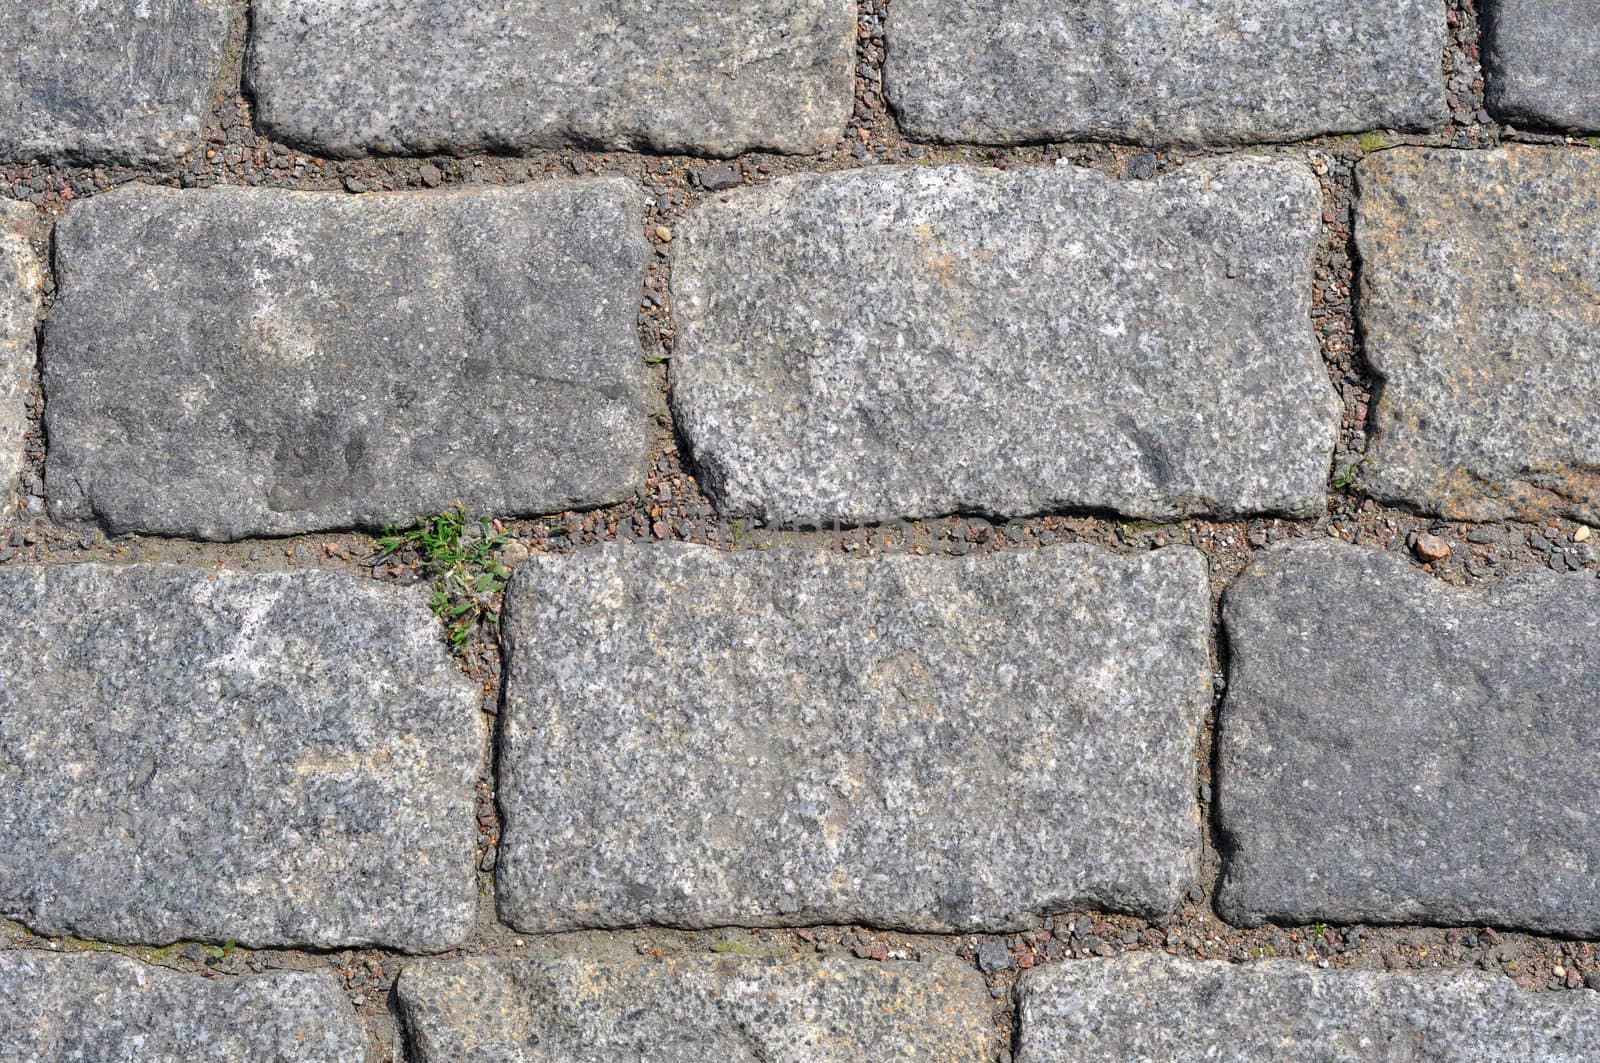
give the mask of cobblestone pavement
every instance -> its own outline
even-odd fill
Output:
[[[1012,0],[679,0],[675,4],[431,0],[0,0],[0,1059],[577,1060],[1600,1059],[1600,405],[1600,48],[1578,5],[1553,0]]]

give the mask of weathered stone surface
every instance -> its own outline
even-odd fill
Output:
[[[1579,130],[1600,130],[1600,43],[1595,34],[1595,8],[1585,0],[1490,0],[1483,6],[1487,105],[1497,117],[1516,124]]]
[[[705,488],[723,512],[783,522],[872,522],[966,511],[1012,515],[1087,507],[1161,519],[1196,513],[1320,513],[1340,414],[1309,324],[1310,262],[1320,226],[1321,200],[1312,174],[1298,163],[1248,158],[1193,164],[1153,182],[1119,181],[1068,166],[1006,172],[962,167],[894,168],[783,180],[719,198],[678,227],[675,241],[673,403]]]
[[[1368,362],[1383,381],[1373,413],[1375,436],[1363,479],[1374,497],[1452,518],[1487,521],[1565,516],[1600,522],[1600,251],[1600,158],[1591,153],[1510,147],[1490,152],[1395,150],[1372,155],[1358,168],[1357,245],[1362,264],[1358,308]]]
[[[0,200],[0,509],[8,508],[25,462],[25,441],[35,356],[35,330],[40,310],[44,270],[31,242],[38,215],[30,205]]]
[[[1193,776],[1197,728],[1210,700],[1206,579],[1201,555],[1184,547],[1128,558],[1081,546],[957,560],[746,551],[663,545],[610,548],[529,560],[518,569],[506,605],[507,670],[498,797],[503,816],[497,895],[502,918],[525,931],[654,923],[688,927],[858,922],[924,930],[1022,928],[1036,913],[1088,906],[1155,914],[1172,910],[1196,873],[1199,831]]]
[[[88,564],[0,569],[0,889],[0,912],[40,932],[155,945],[188,938],[260,946],[340,947],[370,943],[417,951],[450,947],[468,932],[474,915],[475,779],[484,735],[473,686],[452,664],[420,590],[402,590],[334,573],[256,574]]]
[[[1005,3],[973,3],[968,0],[895,0],[888,13],[885,87],[903,129],[914,138],[1003,144],[1081,138],[1188,144],[1283,141],[1376,128],[1420,129],[1446,121],[1439,63],[1446,31],[1445,10],[1437,0],[1170,0],[1011,0]]]
[[[68,211],[56,231],[60,294],[46,329],[47,492],[58,519],[97,519],[110,530],[222,539],[404,522],[460,501],[473,511],[507,514],[549,512],[619,500],[642,481],[648,436],[635,320],[646,252],[632,186],[621,178],[463,191],[367,195],[227,189],[184,191],[134,187],[98,196]]]
[[[85,1060],[100,1063],[151,1063],[186,1060],[318,1061],[360,1063],[368,1057],[365,1031],[328,972],[290,972],[230,979],[211,979],[146,965],[108,952],[61,955],[30,951],[0,951],[0,1059],[45,1061]]]
[[[1580,1063],[1600,1056],[1600,995],[1589,993],[1532,993],[1517,989],[1510,978],[1478,972],[1430,972],[1322,971],[1289,959],[1248,963],[1196,962],[1146,952],[1113,960],[1052,965],[1023,975],[1019,983],[1020,1039],[1016,1063],[1060,1063],[1097,1060],[1158,1060],[1180,1063],[1221,1060],[1269,1063],[1291,1058],[1333,1063],[1390,1060],[1427,1060],[1433,1063],[1515,1063],[1535,1059],[1552,1063]]]
[[[78,163],[114,162],[158,166],[177,160],[198,145],[229,37],[232,5],[226,0],[142,0],[138,3],[100,3],[95,0],[0,0],[0,160],[46,159]]]
[[[447,1063],[470,1059],[563,1063],[609,1063],[623,1058],[666,1062],[785,1060],[793,1063],[903,1059],[962,1062],[992,1058],[1002,1040],[991,1018],[993,1006],[982,980],[970,966],[945,958],[927,964],[788,957],[777,959],[704,955],[604,963],[575,956],[543,961],[478,959],[412,965],[400,977],[396,990],[416,1063]]]
[[[1219,723],[1217,795],[1225,858],[1218,908],[1230,922],[1411,922],[1510,926],[1581,937],[1600,935],[1600,803],[1591,772],[1600,752],[1600,586],[1590,573],[1562,577],[1541,569],[1472,591],[1451,587],[1381,550],[1320,541],[1268,554],[1230,588],[1223,608],[1232,672]]]
[[[734,156],[749,150],[818,151],[841,137],[853,106],[856,8],[852,0],[678,0],[671,4],[620,4],[606,0],[472,0],[256,0],[247,77],[261,124],[279,138],[325,154],[521,151],[568,146]]]

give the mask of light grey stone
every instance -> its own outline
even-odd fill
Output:
[[[1600,993],[1527,993],[1503,975],[1478,972],[1429,972],[1323,971],[1290,959],[1238,964],[1191,961],[1145,952],[1113,960],[1053,965],[1023,974],[1017,992],[1020,1020],[1018,1063],[1160,1060],[1164,1063],[1199,1063],[1219,1060],[1258,1063],[1295,1059],[1332,1063],[1426,1060],[1432,1063],[1582,1063],[1600,1056]]]
[[[23,1061],[92,1061],[96,1063],[187,1063],[201,1060],[360,1063],[368,1058],[366,1033],[329,972],[289,972],[240,978],[212,979],[142,964],[122,956],[100,952],[60,955],[31,951],[0,951],[0,1059]]]
[[[842,135],[853,106],[856,10],[853,0],[677,0],[672,3],[619,4],[611,0],[517,0],[491,4],[437,0],[255,0],[247,81],[260,123],[277,138],[324,154],[517,152],[570,146],[728,156],[750,151],[813,152],[832,144]]]
[[[183,939],[271,946],[345,947],[372,944],[418,952],[452,947],[471,929],[475,908],[476,778],[484,736],[474,685],[454,667],[420,588],[400,589],[335,573],[251,574],[145,566],[86,565],[0,568],[0,898],[0,912],[41,933],[160,945]]]
[[[1219,716],[1217,806],[1225,860],[1217,907],[1229,922],[1490,924],[1589,938],[1600,934],[1600,794],[1592,784],[1592,768],[1600,754],[1600,586],[1590,573],[1559,576],[1542,568],[1471,590],[1449,586],[1389,552],[1325,541],[1272,552],[1245,572],[1227,592],[1223,614],[1231,656],[1229,688]]]
[[[1067,166],[1003,171],[951,166],[895,168],[783,179],[715,199],[677,228],[675,240],[673,406],[705,487],[722,512],[782,522],[872,522],[964,511],[1006,515],[1089,508],[1163,519],[1193,514],[1320,513],[1340,414],[1310,324],[1311,261],[1320,230],[1321,197],[1309,169],[1292,161],[1237,158],[1195,163],[1155,181],[1121,181]]]
[[[1437,0],[1013,0],[1003,3],[974,3],[969,0],[894,0],[887,17],[886,93],[904,131],[918,139],[1006,144],[1079,138],[1185,145],[1294,141],[1325,133],[1354,132],[1376,128],[1425,129],[1447,120],[1440,65],[1447,27],[1444,5]]]
[[[30,205],[0,200],[0,511],[9,510],[14,500],[13,494],[26,461],[25,442],[35,362],[35,331],[40,312],[43,286],[43,266],[31,243],[38,215]]]
[[[1367,360],[1381,382],[1372,416],[1373,437],[1362,473],[1366,491],[1381,500],[1456,519],[1484,521],[1568,517],[1600,524],[1600,256],[1600,155],[1551,149],[1508,147],[1481,152],[1399,149],[1370,155],[1359,167],[1356,236],[1361,263],[1358,308]]]
[[[101,3],[96,0],[0,0],[0,161],[47,160],[83,164],[106,163],[157,166],[173,163],[198,146],[220,76],[234,8],[230,0],[145,0]]]
[[[1207,587],[1202,555],[1183,547],[1127,558],[1082,545],[958,560],[908,556],[857,558],[783,550],[730,552],[663,543],[530,558],[515,572],[504,621],[507,662],[498,795],[503,821],[496,891],[501,918],[526,932],[653,923],[684,927],[855,923],[931,931],[1022,929],[1039,913],[1090,906],[1159,915],[1172,911],[1196,874],[1200,837],[1193,775],[1197,730],[1210,702]]]
[[[635,320],[646,252],[635,188],[614,178],[507,188],[364,195],[233,189],[178,191],[139,186],[97,196],[67,212],[56,231],[60,294],[45,331],[47,492],[58,520],[98,520],[110,531],[226,539],[408,521],[459,502],[472,511],[506,515],[551,512],[618,501],[642,483],[649,435]]]
[[[983,981],[971,967],[949,958],[925,963],[877,963],[838,958],[698,956],[610,962],[573,956],[552,960],[470,959],[458,962],[431,962],[408,967],[397,983],[397,997],[415,1063],[493,1060],[502,1063],[606,1063],[616,1060],[686,1063],[782,1060],[786,1063],[821,1063],[910,1059],[958,1063],[993,1058],[1001,1039],[991,1017],[993,1006]]]
[[[1486,0],[1483,9],[1486,104],[1497,118],[1519,125],[1583,131],[1600,130],[1600,41],[1595,32],[1595,6],[1588,0]]]

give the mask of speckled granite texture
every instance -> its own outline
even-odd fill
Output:
[[[1294,141],[1322,134],[1383,128],[1422,129],[1443,123],[1448,118],[1439,76],[1446,29],[1445,5],[1437,0],[1024,0],[978,3],[967,0],[895,0],[888,10],[885,88],[903,129],[917,139],[1007,144],[1080,138],[1190,145]]]
[[[1340,415],[1309,322],[1310,269],[1322,206],[1316,181],[1301,163],[1247,157],[1190,164],[1153,182],[1123,181],[1065,166],[1008,172],[946,165],[787,178],[713,200],[681,225],[675,246],[672,404],[703,486],[723,513],[780,522],[865,523],[966,511],[1005,515],[1092,509],[1162,519],[1198,514],[1319,513]]]
[[[1600,155],[1522,147],[1483,152],[1398,149],[1371,156],[1358,168],[1357,246],[1362,266],[1358,309],[1368,362],[1382,381],[1372,420],[1374,438],[1363,473],[1364,487],[1382,500],[1455,519],[1486,521],[1564,517],[1600,523],[1600,292]]]
[[[226,189],[179,191],[138,186],[101,195],[69,211],[55,230],[61,294],[47,325],[43,365],[50,449],[45,479],[54,517],[96,521],[113,531],[224,539],[411,521],[459,502],[475,513],[540,513],[619,500],[642,479],[648,437],[635,313],[647,250],[637,225],[637,193],[625,180],[610,178],[495,189],[365,195]]]
[[[0,162],[39,158],[83,164],[106,163],[159,166],[173,162],[200,145],[203,124],[211,115],[211,96],[220,77],[234,9],[228,0],[0,0]]]
[[[270,1061],[284,1063],[364,1063],[368,1058],[366,1032],[329,972],[293,972],[218,980],[168,970],[104,952],[66,956],[32,951],[0,951],[0,1059],[31,1062],[82,1061],[97,1063],[178,1063],[182,1061]]]
[[[371,943],[415,952],[448,948],[464,938],[475,918],[475,779],[485,736],[473,685],[453,665],[420,589],[402,590],[334,573],[242,574],[151,566],[80,565],[0,568],[0,853],[0,912],[41,933],[156,945],[189,939],[257,946],[341,947]]]
[[[397,994],[415,1063],[454,1063],[459,1060],[493,1060],[508,1063],[611,1063],[616,1060],[650,1060],[654,1063],[758,1063],[769,1060],[804,1063],[913,1059],[939,1063],[959,1063],[992,1058],[1001,1042],[987,988],[973,967],[947,958],[917,963],[787,957],[779,959],[703,955],[606,963],[577,957],[549,961],[477,959],[411,966],[397,984]]]
[[[852,108],[856,4],[850,0],[677,0],[671,3],[622,4],[603,0],[256,0],[247,80],[262,125],[280,139],[324,154],[516,152],[567,146],[731,156],[752,150],[815,152],[839,140]]]
[[[1236,925],[1391,922],[1507,926],[1578,937],[1600,936],[1600,801],[1589,770],[1600,756],[1600,586],[1590,573],[1561,576],[1539,569],[1476,590],[1449,587],[1381,549],[1320,542],[1277,549],[1247,569],[1226,592],[1223,615],[1231,656],[1229,689],[1219,714],[1217,799],[1224,865],[1217,910]]]
[[[1484,0],[1486,92],[1487,105],[1498,118],[1519,126],[1600,132],[1600,35],[1596,31],[1597,10],[1591,0]]]
[[[1197,729],[1210,704],[1206,577],[1200,554],[1182,547],[1126,558],[1083,545],[964,560],[719,550],[664,543],[532,558],[518,569],[508,595],[499,799],[504,825],[496,888],[501,917],[525,931],[651,923],[688,927],[853,923],[928,930],[1023,929],[1036,914],[1091,905],[1158,915],[1173,909],[1197,872],[1200,831],[1192,777]]]
[[[35,334],[44,282],[44,265],[30,241],[39,221],[36,210],[27,204],[0,200],[0,511],[8,511],[14,503],[14,493],[25,462],[24,438],[29,426],[28,416],[35,361]]]
[[[1517,989],[1509,978],[1482,972],[1323,971],[1294,960],[1271,960],[1239,964],[1191,961],[1148,952],[1134,956],[1057,965],[1024,974],[1018,984],[1019,1041],[1016,1063],[1097,1063],[1101,1061],[1159,1060],[1163,1063],[1277,1063],[1288,1058],[1337,1063],[1422,1060],[1438,1063],[1583,1063],[1600,1056],[1600,995],[1592,993],[1534,994]]]

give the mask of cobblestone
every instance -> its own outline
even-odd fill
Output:
[[[38,221],[36,212],[28,205],[0,200],[0,508],[10,508],[26,460],[25,435],[30,427],[28,418],[35,361],[35,329],[41,306],[41,295],[44,279],[43,264],[32,248],[31,238]]]
[[[1592,21],[1594,13],[1587,5],[1569,0],[1486,0],[1487,27],[1484,63],[1488,73],[1487,104],[1497,117],[1517,125],[1588,131],[1600,131],[1600,51]]]

